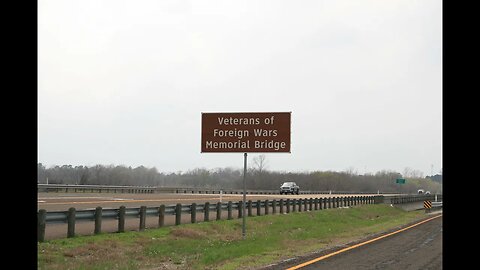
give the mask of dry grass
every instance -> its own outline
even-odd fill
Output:
[[[173,228],[171,231],[171,235],[172,235],[179,238],[185,238],[194,239],[203,238],[207,236],[207,233],[204,231],[200,231],[192,228],[188,228],[182,227],[184,228]]]

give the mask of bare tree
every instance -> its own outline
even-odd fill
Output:
[[[419,170],[414,169],[407,167],[403,170],[403,177],[412,178],[423,178],[424,174]]]
[[[266,169],[267,167],[266,156],[263,154],[260,155],[253,158],[254,168],[258,173],[263,173]]]
[[[345,172],[346,174],[351,176],[355,176],[358,175],[358,171],[352,166],[351,166],[349,167],[345,170]]]

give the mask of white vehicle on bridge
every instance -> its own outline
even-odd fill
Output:
[[[419,189],[418,192],[418,194],[423,194],[426,192],[422,189]]]
[[[288,194],[286,193],[297,194],[298,196],[299,192],[299,186],[294,182],[286,182],[282,184],[280,188],[280,194]]]

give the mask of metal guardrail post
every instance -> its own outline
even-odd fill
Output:
[[[290,199],[287,199],[286,202],[286,213],[290,213],[290,206],[291,202]]]
[[[310,198],[309,201],[309,211],[312,211],[313,209],[313,198]]]
[[[276,204],[277,204],[275,199],[273,199],[272,202],[272,214],[276,214]]]
[[[265,211],[265,215],[268,215],[269,213],[269,205],[268,207],[269,200],[265,200],[265,207],[264,205],[265,209],[264,213]]]
[[[332,198],[329,197],[328,200],[328,208],[331,209],[332,207],[331,203],[332,199]]]
[[[197,205],[196,203],[192,203],[190,206],[191,216],[191,223],[196,223],[196,209]]]
[[[257,210],[257,214],[255,215],[260,216],[261,214],[261,201],[259,200],[257,200],[256,208]]]
[[[119,210],[118,223],[118,232],[122,233],[125,232],[125,213],[126,211],[125,206],[120,206]]]
[[[248,215],[249,217],[253,216],[252,211],[252,202],[250,199],[248,202]]]
[[[165,205],[161,204],[163,205],[160,205],[158,212],[158,226],[159,228],[164,226],[165,216]]]
[[[37,230],[38,228],[37,241],[40,242],[44,242],[45,238],[46,220],[46,210],[44,209],[40,209],[37,215]]]
[[[102,219],[102,207],[98,206],[95,210],[95,225],[94,234],[99,234],[101,233]]]
[[[284,214],[284,201],[285,200],[281,199],[280,198],[279,205],[280,211],[279,209],[280,213],[280,214]]]
[[[239,201],[238,204],[238,217],[239,219],[242,218],[243,212],[243,201]]]
[[[227,205],[227,210],[228,214],[227,212],[228,216],[227,219],[229,220],[233,219],[232,214],[232,203],[230,200]]]
[[[70,238],[75,236],[75,208],[71,207],[68,211],[67,218],[68,225],[67,232],[67,238]]]
[[[181,223],[181,207],[182,207],[180,203],[177,203],[175,209],[175,225],[180,225]]]
[[[293,200],[292,208],[292,212],[296,212],[297,203],[297,199],[293,199],[292,202]]]
[[[146,206],[142,206],[140,207],[139,218],[139,231],[144,231],[146,226]]]
[[[204,221],[207,222],[211,219],[209,219],[210,213],[210,203],[208,202],[207,201],[204,205]]]
[[[222,211],[221,207],[221,205],[222,207],[221,202],[217,202],[216,207],[216,220],[221,220],[221,209]]]

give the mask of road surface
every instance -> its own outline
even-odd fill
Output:
[[[345,251],[341,251],[347,247],[339,248],[300,259],[293,260],[267,268],[269,270],[285,269],[318,270],[324,269],[333,270],[347,270],[352,269],[361,270],[365,269],[412,270],[442,270],[442,216],[405,230],[366,244],[356,243],[349,246],[358,246]],[[340,253],[327,257],[334,252]]]
[[[67,211],[70,207],[74,207],[78,210],[85,209],[94,209],[98,206],[105,208],[118,208],[123,205],[127,207],[137,207],[144,206],[151,207],[155,206],[157,207],[163,204],[167,205],[180,203],[185,204],[211,202],[209,203],[226,202],[230,201],[234,202],[243,201],[243,194],[187,194],[165,193],[144,194],[112,193],[69,193],[43,192],[38,194],[37,208],[49,211]],[[346,197],[351,196],[374,196],[378,194],[311,194],[289,195],[279,195],[281,194],[271,195],[247,194],[245,199],[254,201],[259,200],[299,199],[312,198]]]

